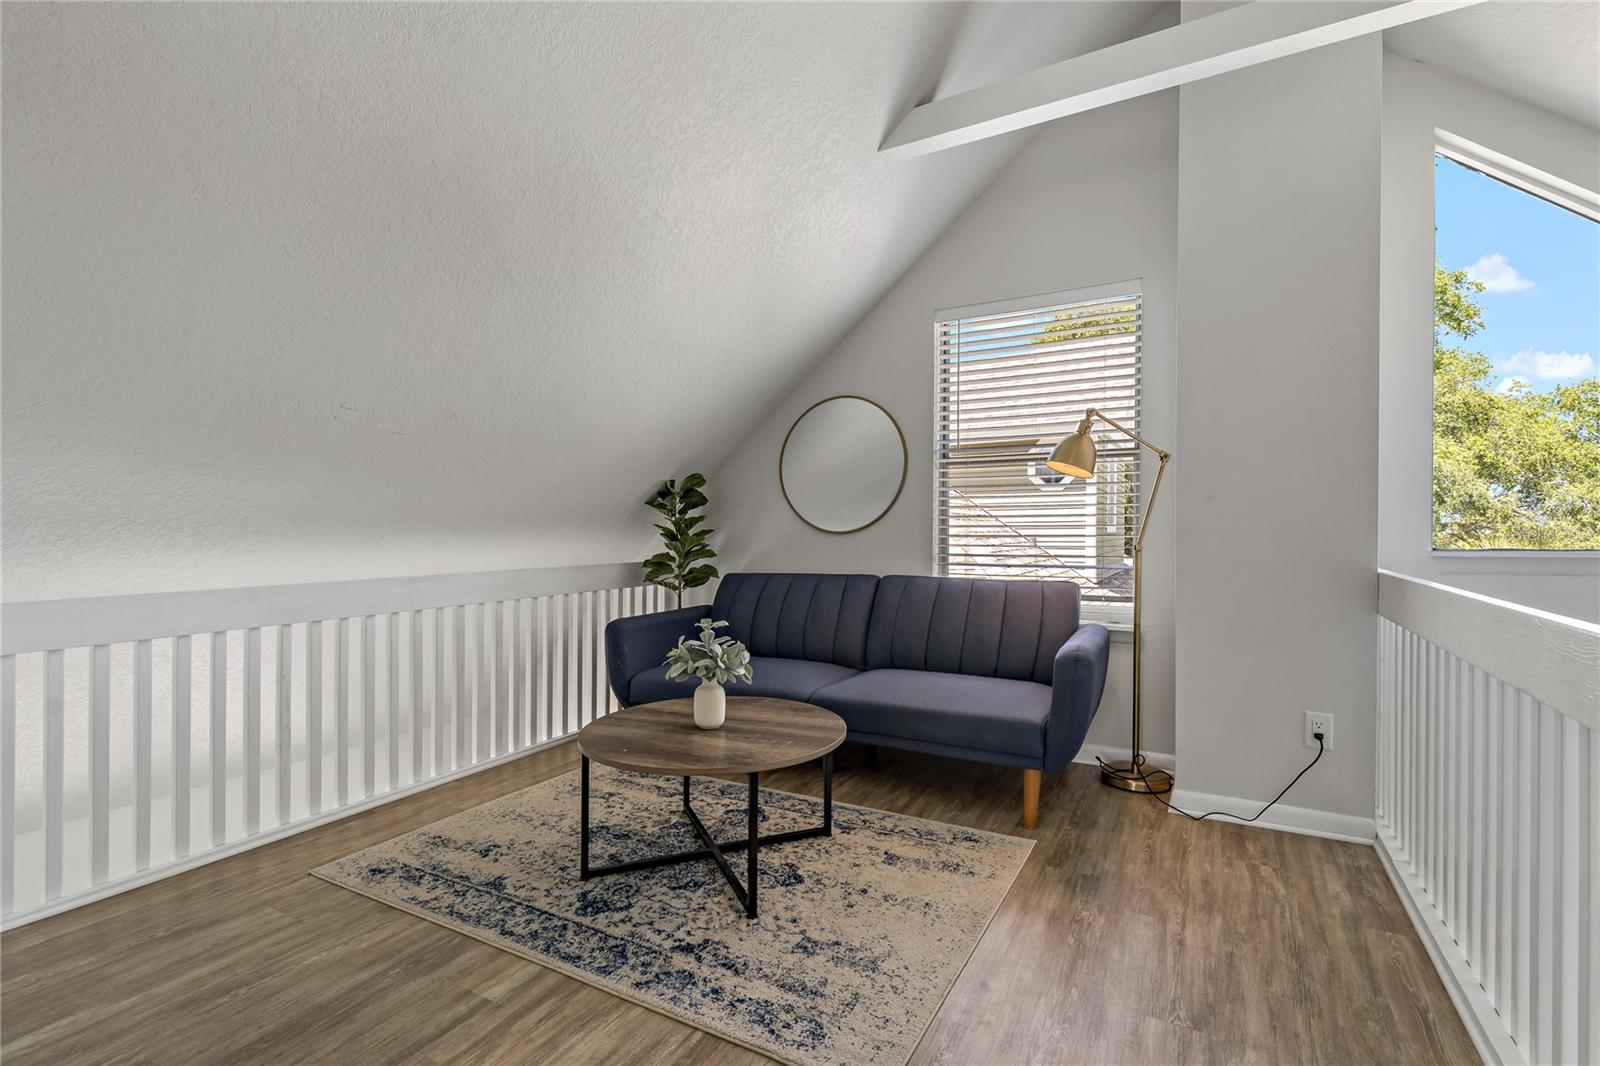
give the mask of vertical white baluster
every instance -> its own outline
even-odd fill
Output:
[[[171,646],[172,728],[171,746],[172,754],[174,858],[181,859],[189,854],[192,749],[191,708],[192,664],[190,635],[173,637]]]
[[[1499,970],[1500,993],[1497,1008],[1509,1026],[1514,1024],[1517,964],[1518,910],[1517,881],[1521,814],[1519,807],[1525,786],[1521,774],[1521,733],[1518,702],[1515,691],[1503,683],[1498,683],[1503,734],[1501,739],[1503,794],[1502,820],[1500,837],[1503,851],[1500,861],[1499,912],[1500,920],[1497,935],[1501,960]],[[1514,1032],[1512,1036],[1525,1040],[1527,1034]]]
[[[376,620],[372,614],[361,618],[361,634],[362,734],[361,738],[363,798],[375,795],[376,749]]]
[[[153,689],[152,646],[150,640],[139,640],[135,647],[135,869],[142,872],[149,867],[152,826],[151,787],[153,746]]]
[[[221,846],[226,840],[227,748],[227,635],[225,631],[212,634],[210,673],[210,785],[211,837],[213,847]]]
[[[495,616],[495,636],[494,645],[495,667],[495,737],[494,752],[497,756],[512,751],[511,730],[511,704],[510,650],[508,646],[510,631],[509,601],[501,601],[489,609]]]
[[[386,737],[387,747],[387,767],[386,790],[394,790],[399,785],[400,684],[399,665],[398,614],[392,612],[387,616],[386,629],[386,661],[387,683],[386,693],[387,725]]]
[[[543,742],[552,739],[555,735],[551,726],[550,715],[553,702],[550,695],[551,659],[550,612],[550,597],[540,596],[534,602],[536,627],[535,648],[536,683],[535,688],[535,718],[538,741]]]
[[[1425,880],[1431,898],[1437,909],[1439,888],[1435,863],[1435,851],[1437,836],[1435,826],[1439,809],[1438,803],[1437,752],[1439,725],[1438,704],[1439,650],[1430,644],[1426,644],[1427,696],[1424,757],[1426,766],[1423,838],[1425,842],[1426,868]]]
[[[411,750],[410,767],[410,782],[424,781],[427,777],[424,761],[424,702],[423,611],[412,610],[409,617],[410,652],[409,658],[410,674],[409,697]]]
[[[322,811],[321,795],[323,780],[322,757],[325,739],[321,716],[323,679],[323,635],[320,621],[312,621],[306,625],[306,683],[307,779],[308,813],[314,816]]]
[[[1479,976],[1491,1004],[1497,1009],[1501,1008],[1499,970],[1501,949],[1499,938],[1501,901],[1500,888],[1500,871],[1502,850],[1505,846],[1501,829],[1507,804],[1503,771],[1501,687],[1497,679],[1485,676],[1484,683],[1485,719],[1483,733],[1486,781],[1483,802],[1484,813],[1483,890],[1481,941]]]
[[[1469,964],[1482,984],[1485,980],[1482,965],[1484,908],[1484,885],[1483,868],[1486,828],[1486,794],[1488,787],[1486,728],[1486,709],[1484,698],[1485,674],[1474,665],[1470,670],[1468,687],[1470,772],[1469,779],[1469,841],[1467,859],[1469,901],[1463,947]]]
[[[1585,731],[1587,739],[1587,800],[1581,806],[1587,821],[1587,879],[1583,908],[1587,929],[1580,943],[1586,943],[1586,987],[1581,990],[1581,1000],[1592,1006],[1586,1014],[1587,1033],[1585,1050],[1580,1056],[1580,1061],[1600,1062],[1600,1010],[1593,1009],[1592,1005],[1600,1001],[1600,729],[1589,729]]]
[[[0,656],[0,914],[8,915],[13,911],[15,894],[15,829],[16,765],[15,660],[13,655]]]
[[[435,776],[448,772],[450,764],[447,760],[447,744],[449,716],[447,712],[446,690],[447,670],[446,647],[446,616],[444,608],[435,608],[432,613],[434,644],[433,665],[433,698],[431,708],[431,719],[433,735],[433,757],[430,775]]]
[[[568,724],[567,731],[572,732],[582,727],[584,723],[581,695],[581,597],[576,593],[564,597],[564,616],[563,637],[568,653],[565,667],[567,687],[564,717]]]
[[[44,693],[45,733],[44,751],[45,757],[45,897],[47,901],[60,898],[62,882],[64,749],[64,653],[60,649],[46,652],[46,681]]]
[[[1454,691],[1455,657],[1441,648],[1439,654],[1439,732],[1437,789],[1433,798],[1433,804],[1438,813],[1439,834],[1437,838],[1436,860],[1437,884],[1435,903],[1448,929],[1453,927],[1453,870],[1451,845],[1453,838],[1453,811],[1454,723],[1455,695]]]
[[[91,852],[91,882],[96,885],[105,883],[109,873],[110,709],[110,645],[101,644],[93,648],[91,663],[92,714],[90,736]]]
[[[454,637],[453,647],[455,694],[453,710],[455,722],[455,741],[452,765],[457,769],[470,765],[473,761],[468,746],[468,731],[470,715],[468,700],[468,691],[466,649],[466,606],[457,606],[452,609]]]
[[[1554,942],[1560,955],[1553,962],[1556,1027],[1554,1060],[1564,1062],[1581,1062],[1581,1012],[1600,1013],[1600,998],[1587,1001],[1581,998],[1583,927],[1584,832],[1582,808],[1585,799],[1583,729],[1576,720],[1557,716],[1553,709],[1548,710],[1559,732],[1560,789],[1557,793],[1560,823],[1557,838],[1561,865],[1555,901]]]
[[[261,731],[260,710],[262,677],[261,668],[261,637],[259,628],[251,627],[245,633],[244,723],[243,732],[245,764],[243,786],[245,809],[246,835],[254,835],[259,833],[261,773],[260,746]]]
[[[1426,784],[1423,740],[1425,736],[1426,649],[1419,635],[1411,632],[1410,687],[1410,732],[1407,763],[1409,791],[1408,802],[1408,848],[1414,873],[1420,882],[1424,877],[1421,844],[1423,822],[1420,801]]]
[[[1530,698],[1529,710],[1538,733],[1537,838],[1533,852],[1534,865],[1535,953],[1531,1015],[1533,1030],[1531,1060],[1541,1062],[1571,1061],[1557,1055],[1558,945],[1561,869],[1560,841],[1562,784],[1559,751],[1561,732],[1557,712]]]
[[[292,819],[291,797],[292,781],[292,704],[291,697],[292,675],[292,626],[286,623],[277,627],[275,746],[277,821],[280,826],[288,825]]]
[[[479,603],[476,610],[477,628],[477,650],[475,717],[476,742],[475,747],[476,761],[484,761],[493,755],[493,688],[492,659],[494,640],[492,633],[492,616],[487,603]]]
[[[1514,1038],[1533,1054],[1533,996],[1537,907],[1535,869],[1538,852],[1537,828],[1538,792],[1537,766],[1538,727],[1531,698],[1517,690],[1516,694],[1519,735],[1519,791],[1516,801],[1518,813],[1518,846],[1515,867],[1517,871],[1515,932],[1513,941],[1516,951],[1516,975],[1514,997]]]
[[[335,669],[336,691],[335,709],[336,755],[336,799],[339,807],[345,806],[349,799],[349,658],[350,628],[355,619],[343,618],[336,621],[336,660]]]
[[[512,712],[512,750],[520,750],[529,745],[529,729],[530,723],[528,703],[526,630],[524,624],[524,601],[519,599],[512,602],[513,619],[512,634],[513,659]]]

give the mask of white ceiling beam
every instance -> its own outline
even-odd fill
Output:
[[[1385,0],[1381,2],[1258,0],[923,105],[910,110],[879,149],[882,155],[894,157],[927,154],[1108,105],[1469,6],[1483,0]]]

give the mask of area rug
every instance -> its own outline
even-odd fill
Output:
[[[579,781],[574,771],[317,868],[318,877],[492,944],[795,1066],[868,1063],[904,1066],[1033,848],[1029,840],[835,803],[833,837],[805,839],[761,850],[759,918],[748,920],[713,864],[699,861],[581,881],[577,878]],[[591,775],[591,863],[602,865],[699,846],[681,813],[680,779],[628,774],[596,765]],[[694,806],[717,840],[744,836],[746,785],[696,778]],[[763,789],[760,832],[768,835],[820,822],[820,800]]]

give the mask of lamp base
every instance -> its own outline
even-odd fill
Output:
[[[1150,793],[1167,793],[1174,787],[1174,776],[1169,771],[1142,766],[1137,769],[1131,761],[1123,760],[1115,762],[1101,762],[1101,782],[1107,786],[1131,792]]]

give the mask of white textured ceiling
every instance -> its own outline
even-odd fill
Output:
[[[3,88],[4,595],[10,599],[597,561],[638,555],[650,535],[638,500],[663,475],[715,464],[1021,148],[1011,137],[910,161],[883,162],[875,147],[908,106],[1129,37],[1155,10],[1141,4],[892,4],[4,5]]]
[[[1385,44],[1390,50],[1555,113],[1592,128],[1600,128],[1600,3],[1595,0],[1495,0],[1386,31]]]

